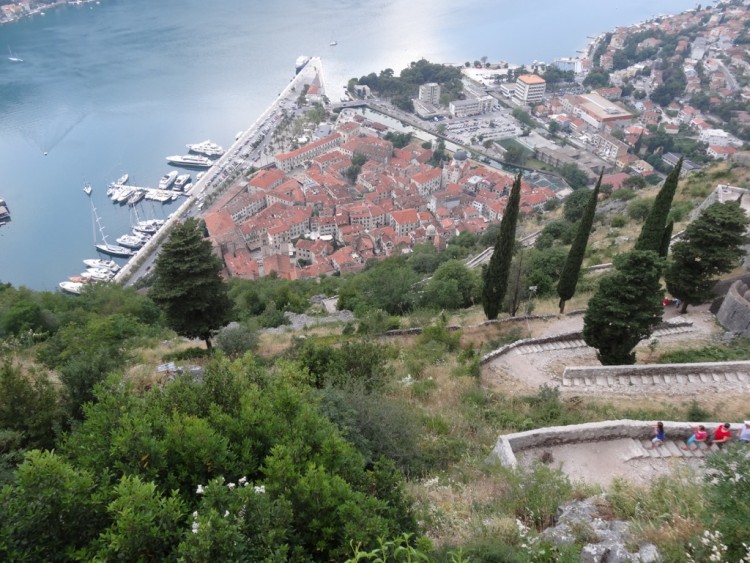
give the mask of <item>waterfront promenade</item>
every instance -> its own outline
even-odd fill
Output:
[[[243,131],[229,148],[203,176],[193,184],[181,206],[171,215],[163,227],[128,262],[116,275],[115,281],[124,285],[132,284],[149,271],[161,245],[168,236],[175,224],[192,215],[200,215],[196,206],[205,198],[217,192],[235,177],[243,174],[253,166],[258,166],[261,158],[260,150],[255,149],[263,138],[270,136],[281,121],[281,110],[295,108],[297,98],[303,86],[315,82],[319,84],[318,93],[321,97],[325,95],[322,60],[318,57],[312,57],[302,70],[294,76],[274,101],[256,120],[250,127]]]

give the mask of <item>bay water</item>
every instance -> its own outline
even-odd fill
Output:
[[[521,64],[573,56],[588,43],[590,36],[663,13],[673,13],[695,6],[690,0],[537,0],[531,3],[514,0],[214,0],[102,0],[98,3],[64,6],[0,27],[0,53],[10,50],[25,61],[17,64],[0,57],[0,197],[7,201],[13,221],[0,228],[0,281],[37,290],[56,290],[57,283],[84,270],[81,259],[95,257],[92,201],[110,242],[128,231],[133,218],[127,207],[113,205],[105,195],[106,185],[128,171],[132,183],[156,187],[159,177],[169,170],[164,156],[186,153],[185,145],[210,138],[226,147],[261,114],[293,76],[295,59],[301,54],[322,56],[329,98],[337,101],[348,79],[391,67],[397,72],[414,60],[461,63],[486,57]],[[146,202],[139,205],[140,218],[165,217],[177,207]],[[81,190],[86,181],[94,187],[90,200]]]

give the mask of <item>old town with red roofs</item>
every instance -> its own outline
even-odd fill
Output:
[[[511,174],[470,160],[463,151],[458,151],[441,167],[430,166],[432,152],[417,141],[398,149],[381,137],[386,127],[352,111],[343,111],[332,133],[290,152],[276,154],[274,164],[224,193],[204,215],[209,237],[225,263],[224,276],[254,279],[274,273],[285,280],[361,271],[368,261],[409,253],[415,244],[431,244],[441,249],[462,232],[481,233],[492,223],[501,220],[513,178]],[[537,186],[521,181],[521,212],[530,212],[540,208],[549,199],[562,195],[545,186]],[[355,154],[367,158],[353,185],[345,174]]]

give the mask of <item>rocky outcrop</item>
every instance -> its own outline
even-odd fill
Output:
[[[639,545],[638,551],[630,552],[627,546],[632,544],[628,522],[603,517],[601,508],[607,505],[605,497],[597,496],[583,500],[571,502],[558,510],[556,525],[543,531],[541,535],[551,543],[557,545],[570,545],[577,542],[584,543],[580,558],[581,563],[623,563],[636,561],[644,563],[658,563],[662,560],[657,548],[653,544],[643,543]]]

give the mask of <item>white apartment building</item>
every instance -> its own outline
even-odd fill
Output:
[[[546,81],[538,75],[532,74],[525,74],[518,77],[515,85],[514,98],[519,102],[528,105],[534,105],[543,101],[544,96],[546,89]]]
[[[486,113],[494,110],[497,106],[497,100],[491,96],[487,95],[477,98],[471,98],[464,100],[455,100],[449,104],[449,110],[452,116],[461,118]]]
[[[431,104],[435,106],[439,105],[441,91],[439,83],[426,83],[419,86],[418,99],[423,102]]]

